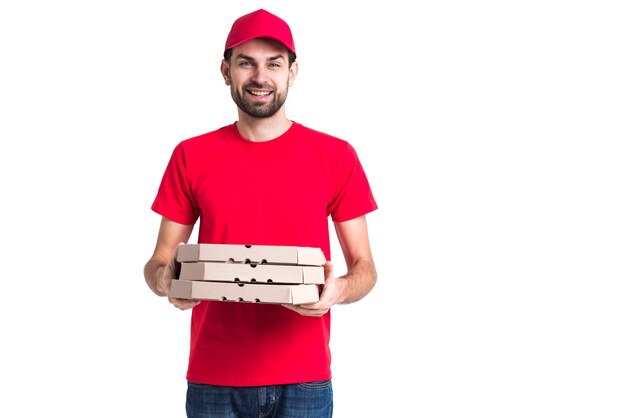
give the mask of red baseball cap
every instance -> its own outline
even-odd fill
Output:
[[[263,9],[258,10],[240,17],[234,22],[227,38],[224,51],[235,47],[257,38],[267,38],[272,39],[281,43],[296,56],[295,46],[290,28],[284,20],[273,14]]]

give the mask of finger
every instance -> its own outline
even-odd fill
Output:
[[[179,242],[179,243],[172,254],[168,264],[168,268],[169,268],[171,272],[172,278],[177,279],[179,278],[180,274],[181,267],[181,263],[177,261],[178,257],[178,251],[181,246],[186,244],[183,242]]]
[[[184,245],[185,245],[185,242],[179,242],[173,253],[172,257],[172,261],[175,261],[177,259],[179,248]]]
[[[201,302],[200,300],[186,299],[181,299],[168,296],[168,299],[171,304],[180,309],[188,309],[193,307],[197,305]]]
[[[326,281],[331,277],[333,277],[333,266],[331,262],[332,261],[327,261],[324,265],[324,271],[325,281]]]
[[[321,307],[322,308],[316,308],[312,309],[308,307],[316,304],[309,304],[293,305],[283,304],[281,305],[301,315],[306,316],[318,316],[316,317],[322,316],[327,313],[329,309]]]
[[[318,302],[314,302],[316,303],[311,303],[296,305],[304,309],[315,310],[320,308],[320,303]]]
[[[286,308],[302,315],[305,315],[307,310],[300,307],[303,305],[300,305],[284,304],[281,306],[284,306]]]
[[[200,303],[199,301],[195,301],[191,302],[190,301],[186,301],[186,302],[177,307],[181,310],[186,310],[191,309],[198,305]]]

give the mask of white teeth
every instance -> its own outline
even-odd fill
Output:
[[[270,94],[270,92],[262,92],[250,91],[249,90],[250,94],[257,96],[266,96]]]

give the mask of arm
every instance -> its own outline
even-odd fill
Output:
[[[180,224],[163,217],[161,222],[156,245],[153,255],[144,267],[144,276],[147,284],[152,291],[159,296],[167,296],[170,302],[180,309],[187,309],[194,306],[199,302],[172,298],[168,296],[171,284],[175,274],[175,268],[174,264],[176,249],[179,244],[187,242],[193,230],[193,225],[188,225]]]
[[[377,275],[371,251],[365,215],[360,217],[346,222],[336,222],[335,227],[341,248],[345,259],[348,270],[347,274],[341,277],[341,296],[337,303],[342,304],[347,304],[355,302],[363,298],[372,290],[376,283],[377,279]]]
[[[334,277],[331,262],[326,262],[325,271],[326,280],[319,301],[313,304],[293,305],[283,305],[303,315],[318,316],[324,315],[334,304],[347,304],[355,302],[366,296],[373,288],[377,280],[377,274],[371,252],[365,215],[345,222],[336,222],[335,227],[340,245],[342,249],[348,270],[346,274],[338,278]]]

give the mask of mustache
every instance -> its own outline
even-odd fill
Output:
[[[249,83],[243,86],[244,89],[248,89],[252,88],[257,89],[269,90],[274,91],[274,87],[267,85],[263,85],[256,83]]]

